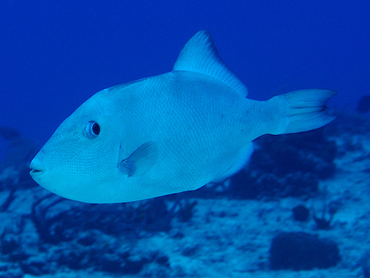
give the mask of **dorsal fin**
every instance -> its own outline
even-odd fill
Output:
[[[210,32],[206,30],[201,30],[192,37],[185,45],[180,53],[174,66],[173,70],[198,72],[215,78],[227,84],[237,90],[243,97],[247,96],[248,91],[246,87],[243,83],[228,67],[222,60],[218,53],[211,36]]]

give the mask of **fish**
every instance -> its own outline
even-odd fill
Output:
[[[253,152],[253,140],[265,134],[275,135],[302,132],[322,127],[335,119],[327,110],[327,101],[337,93],[324,89],[306,89],[275,96],[266,101],[258,101],[247,98],[248,89],[239,78],[232,72],[219,55],[209,31],[203,29],[189,39],[179,54],[172,71],[104,89],[94,94],[64,120],[30,163],[30,174],[36,183],[49,191],[65,198],[87,203],[120,203],[142,200],[187,191],[195,190],[211,182],[225,181],[244,167]]]

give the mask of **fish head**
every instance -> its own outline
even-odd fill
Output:
[[[105,186],[118,175],[117,165],[119,157],[120,139],[122,137],[121,130],[117,121],[120,121],[115,110],[114,104],[103,90],[94,95],[73,112],[69,117],[65,119],[31,162],[30,167],[32,169],[30,173],[32,177],[39,185],[52,192],[60,196],[70,199],[85,202],[90,202],[101,201],[95,197],[103,191],[105,195],[109,195],[109,188]]]

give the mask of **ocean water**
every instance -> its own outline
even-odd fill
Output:
[[[369,36],[370,24],[368,17],[370,5],[367,1],[270,1],[263,4],[259,1],[145,1],[93,1],[88,4],[82,1],[27,1],[5,0],[0,3],[1,26],[0,31],[0,73],[1,79],[0,125],[11,125],[27,136],[44,143],[59,123],[79,105],[98,90],[129,81],[169,71],[183,45],[193,34],[202,29],[210,30],[221,55],[226,62],[248,87],[252,98],[265,99],[276,94],[302,88],[329,88],[340,92],[334,102],[338,107],[353,108],[361,96],[369,93],[370,59],[369,50],[370,40]]]
[[[173,277],[333,277],[370,277],[369,199],[370,143],[368,115],[355,112],[359,100],[370,93],[370,3],[366,1],[165,1],[109,1],[1,0],[0,5],[0,208],[0,277]],[[182,47],[191,36],[204,28],[211,32],[221,57],[249,88],[249,98],[265,100],[275,95],[299,89],[320,88],[335,90],[339,94],[328,104],[339,117],[331,126],[310,133],[278,137],[263,137],[256,142],[257,148],[249,166],[225,184],[210,185],[198,191],[129,204],[95,206],[68,201],[49,195],[28,177],[27,163],[63,120],[95,92],[114,85],[170,71]],[[272,257],[296,257],[302,254],[285,254],[277,247],[285,245],[298,248],[317,244],[321,248],[302,255],[306,260],[291,263],[275,261]],[[316,262],[308,258],[316,256],[323,254]]]

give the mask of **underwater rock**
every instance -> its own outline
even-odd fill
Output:
[[[200,247],[201,246],[197,243],[195,243],[190,245],[189,245],[185,247],[184,248],[181,253],[183,256],[187,256],[188,257],[193,256],[199,251]]]
[[[313,174],[307,173],[301,173],[297,172],[297,173],[287,175],[283,182],[282,186],[284,187],[284,194],[287,196],[296,197],[305,196],[309,196],[313,194],[311,193],[317,192],[318,188],[319,181],[318,180]]]
[[[301,173],[299,172],[290,174],[284,177],[279,177],[271,173],[267,173],[256,171],[243,170],[231,178],[230,181],[228,192],[232,197],[240,199],[250,199],[266,197],[291,197],[310,196],[318,190],[318,179],[313,175],[309,173]]]
[[[271,269],[276,270],[288,269],[295,270],[310,270],[316,268],[326,269],[336,265],[339,262],[340,258],[339,250],[337,244],[332,241],[324,239],[320,239],[314,235],[302,232],[282,232],[274,237],[270,249],[270,263]]]
[[[55,262],[55,265],[66,267],[72,270],[94,269],[94,270],[117,274],[136,274],[142,271],[144,266],[151,263],[165,267],[169,266],[169,258],[165,255],[158,256],[159,252],[133,253],[133,246],[130,242],[138,240],[142,236],[156,232],[167,231],[171,226],[171,220],[177,215],[167,209],[167,205],[163,198],[127,204],[116,204],[101,206],[72,202],[49,194],[36,201],[32,206],[31,219],[43,245],[43,249],[48,255],[48,261]],[[34,263],[30,265],[27,260],[24,264],[25,272],[36,275],[40,266]],[[120,242],[118,249],[115,237],[123,234],[127,237],[128,242]],[[43,272],[53,273],[57,270],[48,269]],[[9,250],[13,248],[10,244]],[[157,223],[159,227],[154,227]]]
[[[181,222],[188,222],[190,221],[194,214],[194,209],[198,202],[196,200],[186,199],[182,199],[178,197],[171,209],[171,214],[172,214],[177,217],[177,219]]]
[[[147,262],[148,264],[148,262],[145,258],[135,257],[129,257],[125,262],[125,263],[122,270],[123,270],[123,273],[128,274],[138,274],[142,269]]]
[[[74,270],[78,270],[85,269],[92,266],[94,262],[95,262],[93,258],[90,257],[89,249],[86,249],[78,248],[72,245],[73,246],[68,247],[68,249],[62,250],[58,252],[54,252],[54,257],[55,257],[54,261],[58,263],[58,265],[66,266],[71,269]],[[100,256],[103,254],[97,254]]]
[[[274,136],[264,136],[256,140],[256,149],[247,168],[242,170],[231,178],[228,193],[233,197],[241,199],[250,199],[258,197],[292,197],[309,196],[317,191],[319,179],[326,179],[332,177],[335,172],[336,168],[334,160],[337,155],[337,147],[335,142],[327,139],[325,133],[320,130],[316,130],[299,134],[291,134],[287,136],[282,135],[278,137]]]
[[[46,260],[45,259],[47,258],[40,257],[34,256],[36,257],[31,257],[27,260],[22,261],[21,260],[20,265],[24,273],[29,274],[36,276],[39,276],[49,272]]]
[[[155,262],[163,266],[169,266],[169,257],[166,255],[160,255],[156,257]]]
[[[41,198],[33,204],[31,214],[31,219],[42,241],[48,243],[55,245],[76,239],[75,234],[80,233],[81,237],[78,241],[83,245],[94,244],[95,237],[86,237],[83,232],[91,230],[97,230],[109,235],[119,235],[124,233],[135,238],[141,237],[145,233],[162,232],[168,232],[171,228],[171,222],[176,215],[167,208],[167,205],[163,198],[159,198],[132,203],[118,204],[113,204],[101,206],[90,204],[75,203],[51,194]]]
[[[5,230],[1,236],[1,251],[2,255],[9,255],[19,251],[20,246],[20,241],[19,237],[10,233],[5,233]]]
[[[364,115],[359,113],[353,112],[350,113],[341,111],[336,111],[336,120],[334,121],[325,128],[325,130],[330,137],[335,136],[341,138],[341,140],[348,140],[352,141],[355,135],[361,135],[368,134],[370,129],[370,123],[368,115]],[[346,146],[341,145],[341,149],[343,150],[343,146],[346,151],[347,150]],[[354,143],[356,142],[351,142]],[[347,149],[350,150],[352,149]]]
[[[280,177],[284,176],[288,174],[298,172],[315,174],[320,178],[329,178],[335,173],[335,165],[333,162],[337,154],[337,147],[335,142],[327,139],[323,129],[320,129],[302,133],[277,136],[264,136],[256,140],[257,147],[251,158],[251,168],[270,172],[275,174]]]
[[[256,177],[255,173],[247,171],[248,170],[243,169],[232,177],[230,180],[230,182],[228,190],[228,194],[232,197],[240,199],[253,199],[259,196],[263,190],[260,186],[259,188],[258,179],[258,177]]]
[[[370,250],[369,250],[365,252],[360,259],[359,264],[360,266],[361,264],[363,274],[363,278],[369,278],[370,276]]]
[[[117,256],[111,255],[103,255],[100,261],[99,269],[106,272],[115,273],[123,272],[123,268],[124,262],[122,259]]]
[[[24,277],[24,273],[23,272],[19,267],[18,265],[11,265],[1,262],[0,263],[0,278],[22,278]]]
[[[297,205],[299,206],[296,206],[292,209],[293,215],[294,220],[302,222],[307,221],[309,218],[310,212],[308,208],[306,206],[302,205]]]
[[[119,273],[126,274],[137,274],[143,269],[144,265],[150,262],[148,259],[140,256],[130,256],[126,258],[121,257],[116,254],[104,254],[99,260],[99,265],[97,265],[97,269],[102,271],[111,273],[115,274]]]
[[[4,230],[0,238],[1,248],[1,254],[4,260],[12,262],[17,262],[22,261],[27,259],[29,255],[25,253],[25,249],[24,251],[23,248],[21,241],[21,238],[17,235],[12,233],[8,233]]]

